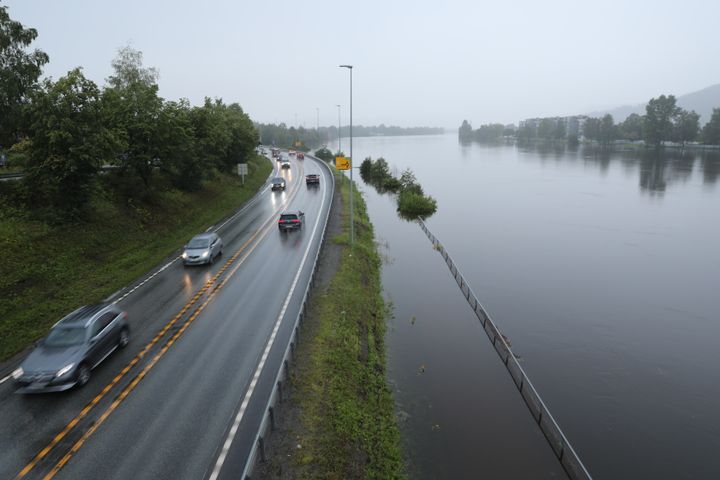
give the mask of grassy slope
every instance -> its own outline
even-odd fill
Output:
[[[294,456],[298,478],[319,478],[338,479],[375,478],[390,479],[404,477],[400,448],[400,437],[394,414],[393,398],[385,380],[384,338],[386,313],[380,279],[381,260],[377,252],[372,226],[369,222],[362,197],[356,192],[355,243],[352,251],[348,244],[347,226],[349,191],[344,181],[343,195],[345,208],[343,215],[344,233],[331,241],[342,245],[340,266],[328,289],[311,302],[307,332],[300,344],[298,368],[294,370],[293,381],[299,401],[301,424],[296,441],[302,445],[302,453]]]
[[[272,169],[270,162],[259,157],[249,162],[249,174],[243,187],[237,177],[222,176],[206,184],[200,192],[189,194],[174,192],[164,194],[161,201],[151,209],[147,207],[120,208],[108,199],[97,199],[94,216],[86,224],[63,227],[51,227],[43,223],[0,212],[0,250],[4,257],[0,267],[0,361],[7,359],[44,334],[60,317],[81,305],[101,300],[142,275],[182,245],[192,236],[233,212],[244,201],[250,198],[264,182]]]

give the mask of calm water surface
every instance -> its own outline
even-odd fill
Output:
[[[427,193],[438,199],[439,211],[426,223],[455,259],[469,283],[505,335],[552,412],[595,479],[680,478],[720,478],[720,316],[718,310],[720,291],[720,159],[717,154],[675,153],[657,159],[638,153],[605,154],[562,148],[526,148],[459,144],[455,135],[436,136],[356,138],[353,145],[357,165],[365,156],[383,156],[397,172],[410,166]],[[485,336],[442,261],[417,225],[400,220],[394,213],[394,200],[361,183],[379,242],[385,243],[384,287],[396,310],[387,335],[389,363],[413,478],[562,478],[562,474]]]

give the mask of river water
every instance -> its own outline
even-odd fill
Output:
[[[384,157],[397,174],[411,167],[426,192],[438,200],[439,210],[426,223],[451,254],[478,297],[503,332],[541,396],[595,479],[641,479],[720,478],[720,317],[717,304],[720,294],[720,158],[717,153],[667,153],[659,157],[640,152],[611,154],[563,147],[534,148],[459,143],[455,134],[437,136],[354,138],[356,165],[367,156]],[[412,478],[563,478],[563,473],[442,260],[417,225],[397,218],[393,197],[380,194],[357,178],[385,256],[382,285],[395,310],[387,334],[389,377],[394,389]]]

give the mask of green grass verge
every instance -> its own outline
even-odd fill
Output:
[[[191,194],[174,191],[163,193],[151,204],[120,206],[109,198],[100,197],[94,200],[92,216],[86,223],[60,227],[54,227],[7,208],[0,193],[0,250],[5,254],[0,269],[0,360],[6,360],[46,333],[49,327],[65,314],[84,304],[99,301],[141,276],[182,245],[190,238],[231,213],[257,192],[272,170],[272,164],[260,156],[249,160],[249,172],[244,187],[237,176],[220,175],[204,185],[202,190]]]
[[[380,278],[381,260],[377,250],[372,226],[367,215],[365,203],[360,194],[355,191],[355,243],[353,249],[349,246],[347,229],[349,192],[347,182],[340,183],[338,178],[337,187],[341,188],[344,201],[343,222],[346,231],[332,240],[342,248],[339,269],[326,290],[311,301],[307,333],[300,342],[298,366],[292,375],[300,409],[301,428],[297,442],[302,445],[301,451],[293,455],[298,478],[353,479],[385,479],[404,478],[399,432],[394,413],[394,400],[386,383],[384,341],[386,313]]]

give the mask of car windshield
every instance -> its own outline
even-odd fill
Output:
[[[273,183],[282,183],[285,181],[282,178],[278,177],[273,179]]]
[[[206,248],[210,245],[210,240],[207,238],[192,238],[188,244],[187,248],[192,249],[197,249]]]
[[[63,347],[82,344],[85,338],[85,328],[81,327],[56,327],[51,330],[44,343],[46,346],[55,347]]]
[[[281,220],[295,220],[297,219],[297,215],[293,214],[282,214],[281,216]]]

